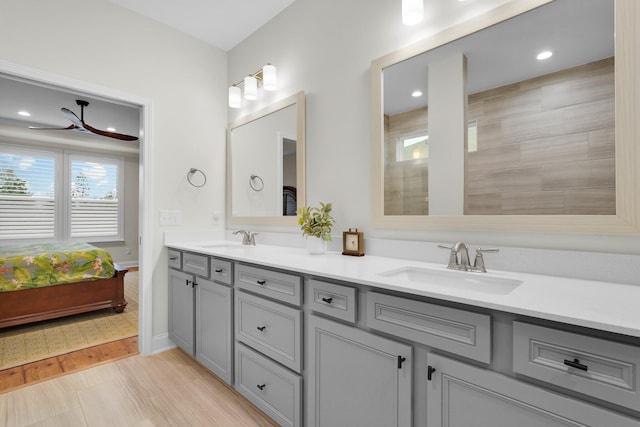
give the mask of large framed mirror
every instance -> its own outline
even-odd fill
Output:
[[[302,91],[265,108],[229,124],[227,139],[227,223],[232,224],[254,224],[293,225],[297,224],[296,209],[305,204],[305,97]]]
[[[639,93],[638,32],[634,25],[640,14],[633,0],[514,0],[481,16],[372,62],[372,217],[374,227],[391,228],[523,231],[606,234],[640,234],[639,186],[635,174],[640,161],[636,120]],[[536,55],[548,50],[553,56],[537,60]]]

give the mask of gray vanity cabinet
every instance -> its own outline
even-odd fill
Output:
[[[170,340],[190,355],[194,355],[195,347],[195,342],[194,293],[192,287],[195,277],[191,274],[169,268],[169,320],[168,331]]]
[[[312,315],[309,317],[308,334],[308,373],[307,426],[326,427],[354,426],[381,427],[412,426],[412,350],[410,346],[387,339],[353,327]]]
[[[169,250],[169,337],[173,343],[198,360],[227,383],[232,384],[233,377],[233,288],[226,285],[232,285],[232,263],[205,255]]]
[[[229,384],[233,381],[232,369],[233,363],[233,336],[232,321],[233,293],[232,288],[204,279],[198,279],[198,284],[195,288],[196,292],[196,358],[204,365]]]
[[[495,372],[473,366],[438,355],[429,354],[427,359],[432,378],[428,381],[427,399],[428,427],[469,427],[473,426],[512,427],[562,427],[571,426],[594,427],[614,426],[619,427],[640,427],[640,421],[617,414],[600,408],[517,380]]]

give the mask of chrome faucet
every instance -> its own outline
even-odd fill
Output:
[[[451,246],[437,245],[441,248],[450,250],[450,254],[447,268],[455,270],[475,272],[487,272],[483,257],[483,253],[494,253],[500,250],[496,248],[485,249],[477,248],[473,266],[471,265],[467,247],[464,243],[460,241]]]
[[[255,236],[259,233],[255,233],[240,229],[239,230],[235,230],[233,233],[234,235],[238,234],[242,234],[243,236],[242,245],[249,245],[254,246],[256,245],[255,238]]]

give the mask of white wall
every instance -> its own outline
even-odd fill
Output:
[[[230,120],[301,90],[305,90],[307,105],[306,137],[307,149],[306,163],[307,204],[316,204],[320,201],[333,203],[337,223],[332,235],[340,240],[341,232],[350,227],[357,227],[370,237],[447,242],[462,240],[474,244],[537,248],[549,248],[639,254],[640,238],[627,236],[601,236],[522,233],[496,233],[443,230],[439,231],[395,230],[372,229],[371,224],[370,146],[371,142],[370,99],[370,65],[371,61],[468,18],[505,2],[501,0],[478,0],[471,2],[447,2],[454,11],[445,13],[435,2],[426,2],[426,19],[412,28],[402,25],[400,15],[400,0],[323,0],[298,0],[281,14],[228,53],[228,84],[270,62],[278,67],[279,89],[275,94],[264,94],[252,105],[247,103],[240,111],[229,110]]]
[[[162,233],[169,229],[179,228],[184,230],[212,228],[211,212],[224,212],[224,175],[226,108],[226,53],[104,0],[3,0],[0,9],[0,56],[3,60],[148,99],[152,101],[152,165],[153,194],[144,195],[153,199],[153,216],[142,220],[153,222],[152,264],[145,267],[153,270],[153,336],[167,332],[167,262]],[[183,226],[171,228],[158,226],[159,209],[181,210]],[[190,187],[185,178],[190,167],[202,169],[208,176],[207,186],[201,188]]]

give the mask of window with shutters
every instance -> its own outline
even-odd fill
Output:
[[[15,241],[78,240],[92,242],[123,240],[123,159],[118,157],[78,154],[65,151],[52,151],[0,145],[0,241]]]

